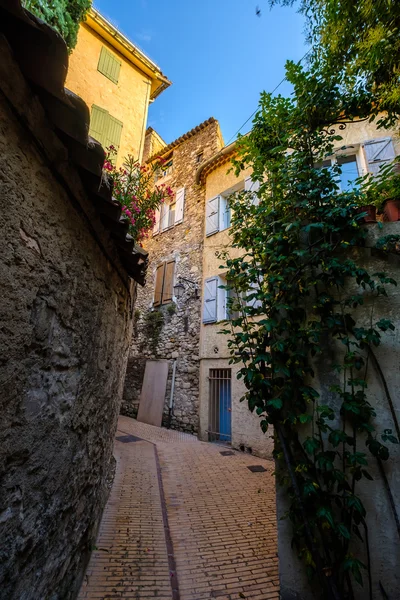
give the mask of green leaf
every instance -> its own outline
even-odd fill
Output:
[[[325,507],[322,507],[317,510],[317,515],[320,519],[324,519],[329,523],[331,527],[334,527],[334,522],[332,514],[329,508]]]
[[[300,423],[304,424],[307,423],[311,422],[313,418],[312,415],[308,414],[302,414],[298,416]]]
[[[283,403],[281,399],[279,398],[274,398],[272,399],[267,401],[267,405],[272,407],[277,410],[281,409],[283,405]]]
[[[344,523],[340,523],[337,527],[337,529],[340,535],[346,539],[350,540],[350,533],[347,527]]]
[[[313,455],[316,450],[320,448],[320,443],[318,439],[309,437],[304,441],[303,446],[304,448],[308,454]]]

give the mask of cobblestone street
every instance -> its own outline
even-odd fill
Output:
[[[78,600],[144,599],[155,598],[163,600],[205,600],[217,598],[221,600],[275,600],[279,599],[273,463],[217,445],[199,442],[195,437],[171,430],[160,429],[120,416],[115,445],[117,464],[115,480],[103,518],[96,544]],[[246,467],[257,466],[259,470],[253,472]]]

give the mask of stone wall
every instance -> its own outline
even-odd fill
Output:
[[[0,314],[0,598],[6,600],[69,600],[76,596],[113,476],[113,441],[120,404],[131,330],[134,288],[121,262],[115,245],[101,221],[72,162],[74,158],[57,135],[15,61],[8,42],[0,35],[0,235],[3,244],[0,262],[0,282],[2,297]],[[59,67],[58,58],[66,56],[65,46],[54,32],[24,16],[17,5],[0,2],[0,21],[11,44],[17,39],[23,68],[30,69],[30,63],[24,63],[25,56],[46,52],[38,64],[46,64],[49,50],[56,70],[47,69],[45,83],[55,82]],[[64,123],[71,123],[72,106],[59,90],[52,98],[64,111]],[[74,153],[100,170],[104,154],[100,151],[98,164],[89,160],[87,143]],[[75,133],[87,130],[85,122],[77,119]],[[21,42],[28,44],[35,38],[36,43],[21,50]]]
[[[137,414],[143,377],[144,359],[156,358],[167,359],[170,365],[164,410],[164,424],[168,424],[168,407],[170,395],[173,362],[176,361],[176,374],[173,412],[170,424],[173,428],[196,433],[198,428],[199,378],[199,341],[201,317],[201,300],[194,297],[189,285],[182,299],[160,307],[156,311],[162,313],[164,321],[159,338],[155,340],[152,322],[155,280],[157,264],[167,260],[175,259],[175,282],[182,276],[195,281],[201,291],[205,206],[205,189],[195,183],[198,154],[203,153],[203,161],[209,158],[222,147],[218,122],[213,120],[173,149],[173,172],[162,180],[174,190],[185,186],[185,201],[183,222],[150,238],[146,246],[151,258],[148,270],[147,287],[138,292],[135,315],[135,327],[138,335],[133,338],[129,359],[121,413],[132,416]]]
[[[356,450],[367,453],[369,465],[367,469],[374,481],[363,480],[357,484],[356,492],[366,507],[371,557],[372,585],[372,599],[379,600],[384,597],[393,598],[399,597],[400,581],[398,566],[400,562],[400,546],[394,517],[377,463],[361,439]],[[381,297],[372,304],[369,299],[357,312],[360,326],[369,327],[372,307],[374,323],[381,318],[389,318],[395,325],[395,331],[381,332],[381,345],[373,350],[379,362],[393,402],[397,420],[400,420],[400,317],[400,287],[388,286],[388,298]],[[278,548],[279,552],[281,593],[282,600],[309,600],[311,593],[305,572],[304,564],[300,562],[292,545],[292,527],[287,519],[281,519],[288,509],[287,494],[277,485]],[[365,248],[358,250],[357,262],[371,273],[386,272],[400,284],[400,255],[384,255],[373,248],[379,237],[390,234],[400,234],[400,222],[368,225],[369,233]],[[384,389],[382,378],[370,359],[367,375],[367,398],[376,411],[375,425],[378,432],[377,440],[385,429],[391,429],[396,436],[394,421]],[[344,345],[326,348],[321,360],[315,363],[316,379],[314,383],[321,395],[321,404],[334,405],[338,398],[329,390],[331,385],[342,385],[332,366],[340,361]],[[383,465],[395,501],[397,514],[400,514],[400,476],[399,472],[400,444],[389,444],[390,458]],[[367,571],[362,570],[364,587],[354,584],[355,600],[369,599]],[[364,544],[359,543],[355,553],[366,566],[368,561]],[[312,434],[305,425],[301,435],[305,437]],[[381,593],[380,582],[387,595]]]

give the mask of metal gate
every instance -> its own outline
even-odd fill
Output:
[[[227,443],[231,443],[231,369],[210,369],[209,374],[210,391],[209,414],[209,423],[208,434],[210,443],[218,441]]]

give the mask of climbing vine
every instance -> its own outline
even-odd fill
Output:
[[[291,99],[263,93],[250,136],[241,137],[239,158],[233,161],[237,174],[249,164],[253,170],[252,178],[260,184],[258,193],[243,193],[232,197],[231,246],[242,254],[236,259],[223,252],[232,313],[238,314],[223,331],[229,338],[231,362],[242,365],[237,376],[243,379],[247,392],[243,399],[259,415],[261,428],[265,433],[272,424],[275,434],[279,482],[286,489],[289,500],[288,516],[293,526],[293,540],[299,555],[304,561],[316,598],[336,599],[354,598],[353,586],[368,580],[370,599],[372,593],[366,510],[359,492],[360,482],[372,479],[369,469],[371,460],[376,461],[385,478],[383,463],[389,458],[389,445],[398,441],[392,430],[380,431],[375,424],[376,412],[368,397],[367,374],[370,362],[376,359],[373,349],[381,344],[383,334],[395,329],[389,318],[374,319],[374,305],[396,282],[382,272],[370,273],[359,261],[360,249],[365,243],[364,212],[359,208],[367,203],[367,191],[361,187],[343,191],[339,187],[340,167],[320,168],[322,161],[341,145],[340,132],[349,121],[368,118],[374,98],[367,94],[350,95],[335,79],[322,79],[312,65],[307,73],[294,63],[287,63],[287,77],[295,89]],[[332,385],[323,393],[315,377],[322,364]],[[364,562],[357,553],[355,540],[365,542],[368,560]]]
[[[165,319],[163,313],[159,310],[150,310],[145,314],[144,319],[144,330],[150,347],[153,353],[157,354],[161,334]]]

